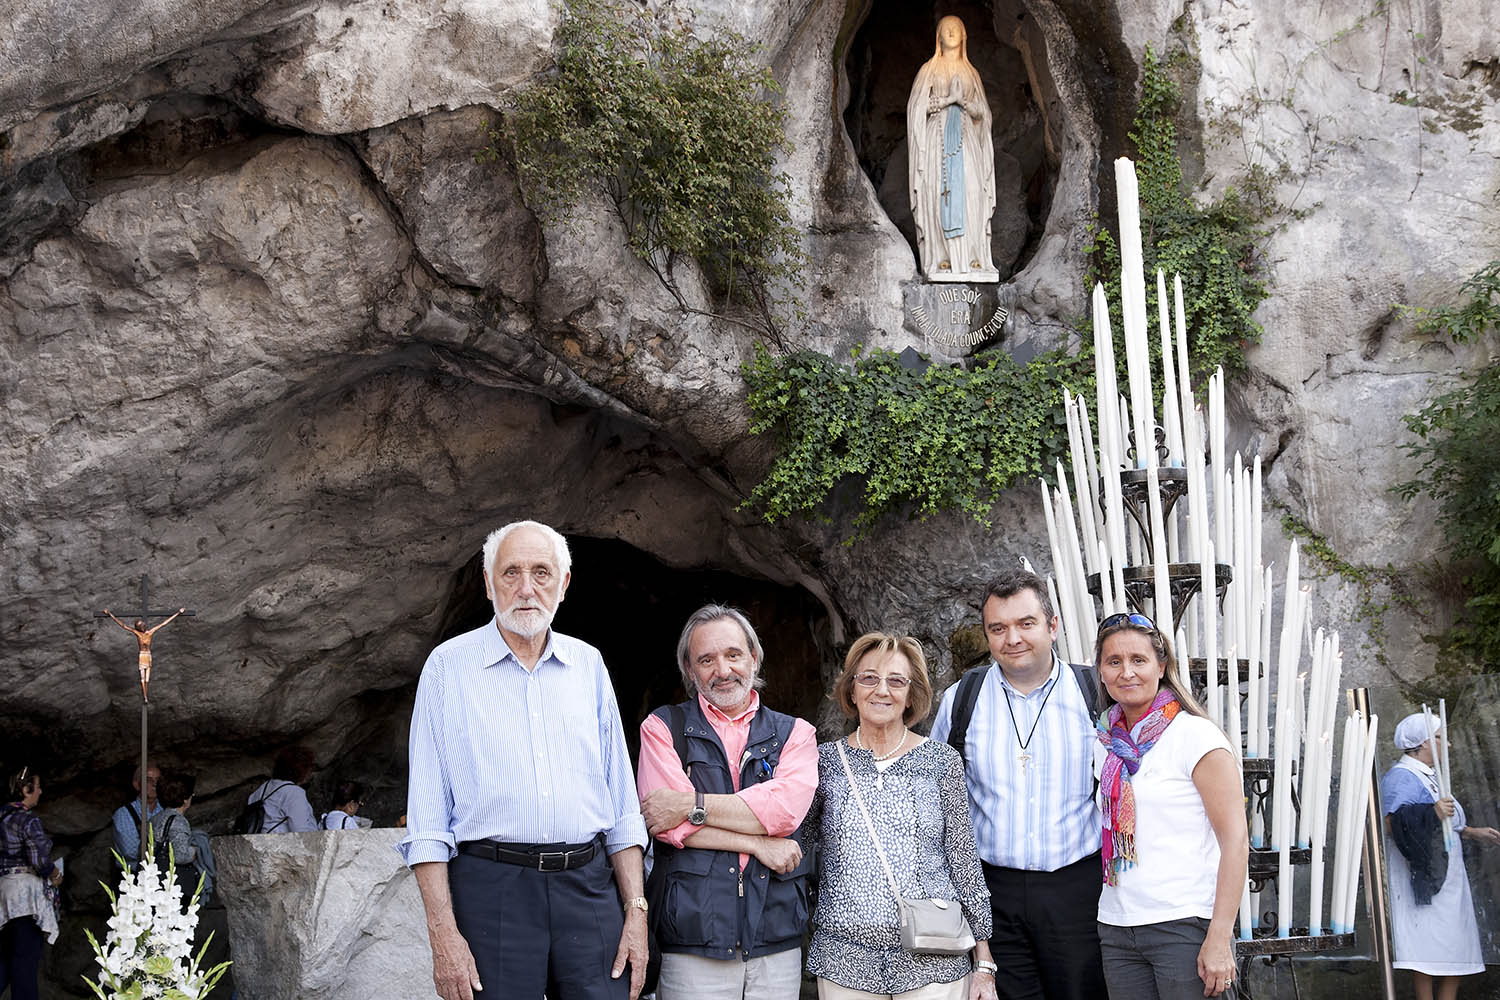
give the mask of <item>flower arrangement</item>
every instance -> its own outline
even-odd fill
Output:
[[[202,879],[185,907],[173,864],[169,861],[164,872],[158,870],[149,834],[144,864],[135,872],[117,855],[124,871],[117,893],[104,886],[111,899],[113,910],[106,939],[102,947],[91,932],[86,932],[101,971],[98,982],[84,978],[99,1000],[199,1000],[207,996],[229,965],[228,961],[206,970],[200,968],[208,943],[193,957],[191,945],[197,923]]]

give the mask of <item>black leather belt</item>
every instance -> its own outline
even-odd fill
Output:
[[[598,838],[586,844],[549,844],[543,845],[503,844],[488,840],[468,841],[458,844],[458,852],[491,860],[525,867],[544,872],[555,872],[579,868],[593,860],[601,847]]]

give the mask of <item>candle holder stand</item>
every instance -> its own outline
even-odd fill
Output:
[[[1354,932],[1312,934],[1307,927],[1292,926],[1289,937],[1279,936],[1276,911],[1264,912],[1250,939],[1235,939],[1236,954],[1241,957],[1261,957],[1267,960],[1349,948],[1357,944]],[[1274,791],[1275,757],[1245,758],[1241,753],[1244,787],[1250,815],[1259,812],[1264,830],[1272,829],[1270,808]],[[1120,472],[1122,499],[1128,513],[1143,533],[1143,552],[1153,552],[1149,513],[1149,476],[1145,469],[1125,469]],[[1199,563],[1172,563],[1167,570],[1172,602],[1172,621],[1180,622],[1189,602],[1201,592],[1202,572]],[[1249,853],[1248,876],[1251,891],[1258,894],[1278,884],[1281,852],[1274,848],[1252,848]],[[1155,595],[1155,577],[1153,565],[1123,567],[1122,574],[1126,600],[1133,610],[1141,613]],[[1162,511],[1169,517],[1174,504],[1189,493],[1186,470],[1162,465],[1157,471]],[[1206,688],[1208,663],[1205,657],[1187,658],[1188,682],[1200,698]],[[1220,611],[1233,575],[1232,565],[1215,564],[1215,599]],[[1238,658],[1238,678],[1243,685],[1263,677],[1265,664]],[[1292,847],[1288,863],[1300,868],[1312,864],[1312,848]],[[1293,813],[1292,832],[1300,826],[1301,804],[1294,780],[1289,795]],[[1229,686],[1228,657],[1220,657],[1217,668],[1219,684]],[[1100,574],[1088,575],[1086,584],[1092,596],[1101,597]],[[1157,450],[1165,462],[1161,428],[1157,428]],[[1243,708],[1248,699],[1247,692],[1236,690]],[[1298,769],[1296,760],[1291,767],[1293,776]]]

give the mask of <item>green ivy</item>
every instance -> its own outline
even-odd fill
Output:
[[[1135,163],[1140,194],[1143,253],[1147,288],[1147,314],[1154,329],[1158,314],[1155,275],[1158,268],[1167,275],[1169,316],[1172,312],[1172,275],[1182,275],[1190,360],[1195,374],[1201,376],[1221,365],[1230,372],[1245,370],[1247,345],[1259,342],[1262,330],[1251,316],[1268,294],[1256,253],[1264,213],[1232,187],[1220,200],[1201,207],[1184,190],[1175,119],[1179,103],[1178,87],[1156,55],[1148,46],[1142,70],[1142,96],[1129,137],[1136,147]],[[1099,281],[1106,287],[1115,337],[1123,344],[1118,237],[1109,229],[1096,223],[1087,246],[1090,285]],[[1153,359],[1159,353],[1153,336]]]
[[[1465,666],[1500,672],[1500,446],[1500,367],[1491,365],[1402,419],[1417,440],[1404,449],[1423,463],[1416,477],[1394,488],[1407,500],[1426,494],[1438,502],[1438,519],[1450,554],[1462,574],[1463,610],[1449,633],[1440,639],[1440,648]],[[1497,259],[1464,283],[1460,295],[1468,300],[1461,305],[1427,309],[1410,309],[1421,332],[1446,335],[1458,343],[1472,342],[1500,330],[1500,263]]]
[[[629,247],[686,306],[673,274],[677,261],[690,257],[701,265],[720,295],[757,308],[774,336],[794,300],[804,260],[799,231],[791,224],[789,180],[777,166],[777,153],[785,144],[786,115],[773,75],[753,61],[754,43],[722,29],[702,39],[666,5],[641,5],[624,0],[568,0],[555,38],[556,72],[519,92],[499,128],[490,129],[485,159],[511,154],[529,198],[542,210],[563,216],[587,192],[603,193],[625,227]]]
[[[985,524],[996,493],[1050,471],[1054,459],[1067,453],[1067,435],[1061,388],[1092,394],[1092,359],[1053,351],[1023,366],[1001,351],[977,357],[973,367],[934,365],[919,371],[904,367],[892,351],[855,352],[848,365],[808,350],[778,357],[759,346],[754,359],[742,367],[749,389],[752,433],[773,435],[778,447],[777,460],[747,501],[772,522],[792,515],[812,515],[846,477],[857,477],[863,483],[862,508],[853,520],[858,531],[866,531],[883,515],[897,511],[921,519],[948,508],[966,511]]]

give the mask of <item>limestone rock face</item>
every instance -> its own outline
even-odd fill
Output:
[[[431,955],[422,903],[414,877],[393,849],[404,831],[376,829],[214,838],[212,842],[219,873],[218,889],[229,916],[230,943],[237,992],[263,1000],[342,1000],[381,995],[408,998],[434,998]]]
[[[580,542],[567,626],[609,651],[628,726],[673,688],[676,629],[689,608],[730,595],[760,613],[769,655],[806,639],[796,678],[773,677],[773,690],[815,715],[848,640],[869,628],[909,631],[925,641],[939,682],[950,677],[985,578],[1023,555],[1045,569],[1048,546],[1032,488],[999,499],[988,527],[951,514],[913,525],[893,518],[850,546],[849,493],[837,494],[824,522],[765,525],[741,503],[771,462],[767,439],[750,435],[740,368],[766,336],[753,315],[718,302],[690,260],[674,265],[675,293],[627,250],[621,220],[603,196],[587,196],[561,218],[537,213],[508,163],[475,161],[511,94],[552,66],[557,0],[228,0],[217,2],[13,3],[0,44],[0,409],[0,620],[6,621],[0,758],[40,757],[49,777],[42,814],[83,871],[102,871],[108,812],[126,797],[139,729],[134,640],[95,612],[127,613],[146,574],[154,606],[195,610],[158,635],[150,717],[155,752],[199,773],[195,824],[222,830],[279,748],[302,740],[320,760],[309,791],[321,810],[336,779],[363,778],[381,823],[404,811],[406,718],[425,653],[487,608],[474,556],[489,529],[520,516],[547,520]],[[1019,352],[1068,343],[1086,306],[1084,247],[1094,215],[1114,210],[1111,160],[1126,152],[1145,48],[1186,50],[1181,145],[1203,198],[1264,175],[1285,207],[1263,247],[1272,294],[1257,315],[1266,332],[1231,391],[1231,449],[1263,458],[1270,497],[1327,536],[1343,558],[1416,576],[1440,544],[1427,505],[1402,502],[1387,487],[1414,474],[1400,417],[1492,358],[1418,336],[1393,304],[1439,305],[1500,250],[1500,132],[1492,19],[1482,0],[1412,6],[1274,1],[1229,7],[1120,0],[968,0],[952,6],[991,51],[1003,204],[991,224],[1014,258],[993,299],[1012,309],[1000,345]],[[911,307],[929,301],[900,212],[898,104],[911,84],[891,67],[931,54],[930,12],[895,1],[716,0],[691,6],[698,32],[743,31],[781,84],[789,135],[782,159],[808,256],[803,323],[781,330],[780,344],[846,358],[855,345],[917,350],[949,363],[965,352],[926,334]],[[1367,643],[1359,587],[1332,575],[1315,581],[1313,623],[1342,628],[1350,683],[1389,678]],[[245,870],[337,880],[340,850],[281,837],[282,861],[224,842]],[[1385,650],[1396,673],[1417,678],[1432,667],[1420,617],[1387,611]],[[305,924],[300,953],[326,972],[356,943]],[[1281,564],[1286,543],[1275,508],[1266,513],[1267,557]],[[99,920],[102,899],[77,889],[73,920]],[[372,884],[403,886],[392,856],[370,868]],[[60,996],[77,986],[77,964],[55,971]]]

